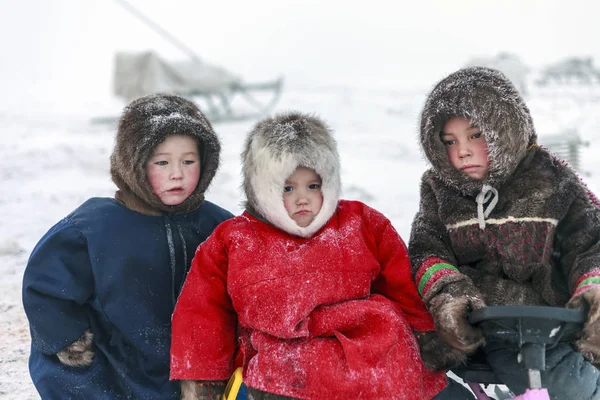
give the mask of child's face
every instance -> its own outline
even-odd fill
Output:
[[[446,147],[448,156],[451,163],[454,168],[475,179],[482,179],[486,177],[489,170],[488,151],[487,143],[482,133],[478,127],[472,126],[468,119],[457,117],[453,117],[447,121],[443,128],[441,137],[442,141]]]
[[[283,199],[285,208],[291,218],[301,227],[306,227],[312,222],[320,210],[323,202],[323,196],[321,190],[321,179],[317,173],[312,169],[302,167],[298,167],[292,175],[286,180],[284,188]]]
[[[146,166],[146,170],[149,182],[153,191],[161,200],[166,205],[179,205],[193,193],[198,183],[201,171],[197,143],[192,137],[181,135],[171,135],[155,148],[153,153]]]

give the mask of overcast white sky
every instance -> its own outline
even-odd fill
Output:
[[[592,0],[417,0],[411,1],[285,0],[219,1],[181,0],[127,0],[195,51],[205,61],[222,65],[252,81],[284,75],[288,85],[347,85],[365,87],[431,86],[445,74],[459,68],[473,56],[493,55],[500,51],[514,52],[531,65],[538,66],[572,55],[600,57],[600,30],[598,1]],[[136,19],[115,0],[0,0],[0,106],[32,97],[66,102],[81,98],[110,98],[113,57],[116,50],[154,50],[168,59],[185,58],[183,53]]]

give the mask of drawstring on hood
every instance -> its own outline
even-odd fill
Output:
[[[489,216],[495,207],[498,201],[498,191],[490,185],[484,184],[482,189],[480,193],[476,196],[477,210],[477,218],[480,229],[485,229],[485,218],[489,217]],[[491,201],[488,205],[484,211],[484,206],[491,198]]]
[[[464,195],[473,196],[490,191],[483,189],[485,185],[499,189],[509,178],[526,155],[527,148],[536,143],[537,137],[530,112],[519,92],[506,76],[497,70],[481,67],[471,67],[462,69],[450,75],[438,83],[429,95],[421,115],[420,140],[424,154],[430,163],[434,172],[444,184]],[[446,122],[453,117],[466,118],[483,133],[488,147],[489,173],[483,180],[475,179],[455,169],[452,165],[447,154],[447,150],[440,138],[440,134]],[[495,198],[499,197],[495,191]]]
[[[321,120],[314,116],[294,112],[290,112],[266,119],[256,124],[247,137],[242,155],[243,186],[246,197],[246,209],[251,215],[267,221],[276,227],[292,235],[303,237],[310,237],[323,227],[335,213],[341,192],[340,166],[337,144],[332,135],[330,128]],[[308,227],[300,227],[288,214],[283,203],[283,190],[286,179],[300,166],[313,169],[322,179],[321,189],[323,197],[322,208]]]

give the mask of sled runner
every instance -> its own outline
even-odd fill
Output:
[[[570,341],[582,330],[585,319],[585,313],[581,310],[552,307],[528,306],[500,306],[485,308],[473,311],[469,317],[469,322],[482,328],[486,338],[498,339],[518,347],[519,351],[519,357],[523,366],[523,372],[528,374],[529,388],[524,394],[513,398],[525,400],[549,400],[548,390],[542,387],[540,372],[545,370],[545,349],[552,347],[561,341]],[[480,385],[497,384],[502,384],[491,369],[480,351],[470,358],[466,365],[455,368],[451,371],[463,379],[473,390],[478,400],[490,400]],[[511,394],[497,390],[496,394],[500,400],[510,398]]]

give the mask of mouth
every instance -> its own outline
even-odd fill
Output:
[[[468,171],[473,170],[479,168],[479,166],[477,165],[467,165],[460,168],[462,169],[460,170],[464,171]]]
[[[297,215],[305,215],[310,213],[310,211],[306,210],[302,210],[298,211],[294,214]]]
[[[180,187],[176,187],[167,190],[166,193],[171,194],[178,194],[184,192],[184,188]]]

